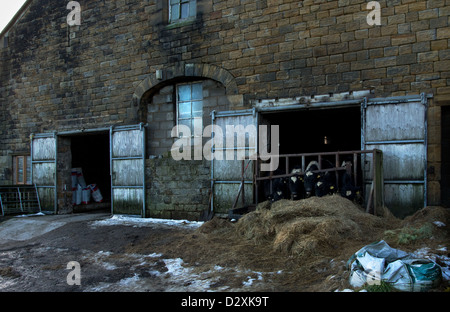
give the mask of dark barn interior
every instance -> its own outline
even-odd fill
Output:
[[[260,118],[261,124],[272,125],[279,125],[279,155],[293,154],[314,153],[321,153],[341,151],[356,151],[361,149],[361,111],[359,106],[347,108],[315,109],[290,110],[277,112],[263,113]],[[301,157],[289,157],[289,172],[296,166],[301,166]],[[286,168],[285,158],[281,157],[279,164],[279,170],[277,174],[286,174]],[[361,171],[361,160],[359,154],[357,167],[358,169],[358,183],[360,186],[362,182]],[[335,161],[335,155],[328,155],[323,157],[323,166],[327,159],[334,167]],[[345,160],[353,161],[353,155],[341,155],[339,159],[339,165]],[[309,156],[305,158],[305,165],[314,160],[318,160],[318,156]],[[258,193],[259,201],[265,200],[260,196],[266,196],[261,192],[265,192],[260,188]]]
[[[97,184],[101,192],[104,201],[110,201],[111,191],[110,168],[110,152],[109,133],[83,135],[79,135],[71,137],[72,164],[72,168],[82,168],[84,177],[87,184]]]
[[[280,125],[280,154],[292,154],[343,151],[358,150],[361,148],[361,114],[359,106],[355,108],[333,108],[335,109],[295,110],[264,114],[263,119],[272,125]]]
[[[263,122],[272,125],[279,125],[280,129],[279,142],[279,155],[309,153],[320,153],[329,152],[361,150],[361,115],[359,106],[350,108],[317,109],[313,110],[295,110],[264,114],[262,117]],[[299,164],[298,159],[292,158],[289,168]],[[335,160],[334,156],[323,157],[334,164]],[[317,160],[317,157],[306,157],[306,163],[313,160]],[[280,166],[284,166],[283,159],[280,159]],[[340,162],[349,158],[343,156]],[[352,160],[351,156],[348,160]]]
[[[446,207],[450,207],[450,107],[442,107],[441,115],[442,120],[441,125],[441,161],[441,204]]]

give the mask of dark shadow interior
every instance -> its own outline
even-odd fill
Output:
[[[110,201],[111,193],[110,166],[110,160],[109,133],[81,135],[71,137],[72,164],[72,168],[82,168],[86,184],[97,184],[101,192],[104,201]]]
[[[441,124],[441,187],[441,205],[446,207],[450,207],[450,107],[442,107],[441,114],[442,121]]]
[[[361,146],[361,115],[359,106],[355,108],[342,108],[328,109],[306,110],[290,111],[264,114],[262,119],[270,124],[280,126],[280,154],[290,154],[341,151],[360,150]]]
[[[342,108],[288,110],[279,112],[262,113],[260,116],[260,124],[265,125],[279,125],[279,155],[291,154],[318,153],[342,151],[357,151],[361,150],[361,110],[359,106],[356,107]],[[357,161],[357,185],[362,186],[361,158],[358,154]],[[296,166],[301,166],[301,158],[290,157],[288,167],[289,172]],[[279,163],[279,170],[277,174],[286,174],[286,167],[285,158],[281,157]],[[328,160],[330,164],[334,167],[336,160],[335,155],[323,157],[322,165]],[[339,158],[339,166],[344,161],[351,161],[353,164],[353,155],[341,155]],[[318,160],[318,156],[310,156],[305,158],[305,165],[314,160]]]

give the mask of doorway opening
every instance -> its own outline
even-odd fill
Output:
[[[70,145],[72,159],[71,168],[81,168],[86,185],[90,185],[95,184],[98,188],[103,198],[101,202],[96,202],[92,196],[88,204],[78,205],[74,206],[74,211],[80,211],[103,210],[110,209],[111,188],[110,165],[110,147],[109,132],[96,132],[91,134],[74,135],[70,137],[71,142]]]
[[[280,154],[314,153],[319,152],[345,151],[358,150],[361,148],[361,116],[360,107],[326,109],[286,111],[271,113],[263,113],[261,117],[263,124],[279,125],[280,129]]]
[[[336,156],[330,154],[336,152],[344,152],[357,151],[361,150],[361,109],[359,105],[348,107],[338,107],[334,108],[287,110],[281,111],[261,112],[259,120],[260,125],[279,125],[279,155],[293,155],[314,153],[317,155],[306,155],[304,160],[298,156],[280,157],[279,165],[277,171],[273,173],[276,176],[290,174],[294,168],[299,168],[306,167],[310,161],[318,161],[317,153],[331,153],[321,157],[322,168],[328,164],[329,168],[336,167]],[[363,186],[363,178],[361,162],[361,153],[356,157],[356,165],[357,171],[352,175],[356,185]],[[344,154],[339,156],[338,165],[340,168],[344,162],[350,162],[355,168],[355,159],[353,154]],[[273,191],[264,190],[262,186],[258,192],[258,198],[266,198],[268,193]]]
[[[441,109],[441,166],[441,181],[440,185],[441,191],[441,205],[445,207],[450,207],[450,106],[443,106]]]

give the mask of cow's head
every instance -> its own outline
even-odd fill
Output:
[[[292,176],[291,176],[288,181],[289,191],[291,195],[291,199],[297,199],[301,196],[303,188],[303,185],[304,181],[302,177],[297,174],[296,174]]]
[[[308,171],[305,173],[304,184],[305,194],[307,198],[313,195],[316,182],[317,182],[317,174],[310,171]]]

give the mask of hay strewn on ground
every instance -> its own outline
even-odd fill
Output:
[[[284,255],[288,255],[300,257],[327,255],[351,241],[364,241],[383,231],[396,225],[399,221],[392,217],[383,218],[367,214],[350,201],[338,195],[320,197],[313,197],[298,201],[281,200],[272,204],[270,208],[264,203],[258,207],[256,211],[246,215],[236,224],[236,231],[242,236],[259,244],[263,243],[271,245],[273,251],[280,252]]]
[[[260,270],[274,270],[282,268],[290,273],[280,278],[278,287],[294,290],[298,289],[312,291],[331,291],[350,287],[348,283],[348,270],[344,265],[352,254],[367,244],[383,239],[393,247],[410,252],[426,246],[433,250],[449,245],[448,231],[450,223],[450,209],[439,207],[427,207],[402,220],[395,218],[386,207],[376,216],[366,213],[361,207],[338,195],[320,197],[313,197],[297,201],[281,200],[274,203],[266,202],[261,203],[254,212],[246,214],[237,223],[232,224],[225,220],[216,218],[206,223],[196,231],[210,242],[207,253],[216,253],[218,260],[222,263],[228,262],[232,259],[238,264]],[[223,243],[220,249],[213,250],[213,241]],[[440,228],[434,224],[436,220],[446,225]]]
[[[445,245],[449,251],[450,209],[439,207],[428,207],[403,220],[393,217],[386,208],[379,217],[366,213],[361,207],[338,195],[320,197],[315,197],[297,201],[283,200],[273,203],[265,202],[258,205],[257,210],[246,214],[236,223],[216,217],[205,223],[193,232],[178,233],[177,238],[154,244],[155,237],[151,237],[143,243],[133,246],[133,253],[160,252],[169,257],[181,257],[184,262],[194,266],[196,272],[214,271],[215,266],[230,268],[225,272],[221,270],[215,273],[221,282],[234,283],[237,288],[243,280],[238,276],[247,270],[266,272],[264,283],[253,291],[332,291],[351,287],[348,283],[349,272],[345,264],[352,254],[367,244],[383,239],[391,246],[410,252],[426,246],[435,251]],[[427,229],[431,227],[431,236],[412,239],[415,230]],[[410,234],[407,244],[400,243],[400,238],[406,237],[404,233]],[[436,227],[435,221],[441,221],[446,226]]]
[[[399,227],[385,232],[384,235],[386,240],[399,248],[407,248],[411,249],[418,248],[422,245],[427,244],[450,244],[450,209],[439,206],[430,206],[419,210],[414,214],[405,218]]]

